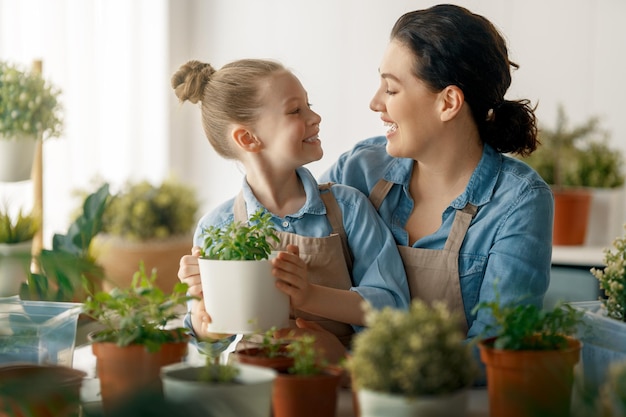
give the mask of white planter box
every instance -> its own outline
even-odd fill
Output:
[[[626,323],[607,317],[600,301],[572,302],[571,305],[575,308],[584,311],[583,325],[579,328],[577,336],[583,343],[582,353],[581,353],[583,376],[586,387],[595,391],[605,381],[608,367],[613,362],[626,360]]]
[[[208,327],[209,331],[217,333],[241,334],[262,333],[274,326],[278,328],[289,327],[289,297],[276,288],[275,283],[276,279],[271,273],[271,265],[268,260],[250,261],[232,261],[199,259],[199,263],[203,294],[206,310],[211,317],[212,322]]]

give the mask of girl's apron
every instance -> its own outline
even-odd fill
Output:
[[[465,236],[471,222],[477,211],[477,207],[469,203],[461,210],[457,210],[449,235],[443,250],[415,248],[410,246],[398,245],[407,276],[411,298],[418,298],[430,304],[436,300],[443,301],[451,312],[458,314],[462,318],[460,325],[463,331],[467,334],[468,328],[460,286],[460,280],[458,267],[459,261],[459,252]],[[393,184],[382,178],[372,189],[369,197],[376,209],[378,209]]]
[[[284,250],[290,243],[299,247],[300,258],[304,260],[307,265],[307,278],[310,283],[343,290],[348,290],[353,286],[350,273],[352,265],[351,253],[347,245],[347,238],[343,227],[342,214],[338,205],[330,189],[331,184],[319,185],[320,195],[326,207],[328,219],[332,228],[331,234],[326,237],[309,237],[281,231],[276,231],[281,243],[275,245],[274,250]],[[310,321],[314,321],[337,336],[345,346],[349,346],[354,332],[351,325],[331,320],[297,310],[291,309],[290,319],[294,320],[299,317]],[[236,198],[234,204],[234,221],[247,222],[247,213],[243,197],[241,193]],[[338,256],[341,252],[344,256]]]

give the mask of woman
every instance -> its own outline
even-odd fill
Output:
[[[380,85],[369,105],[389,128],[385,137],[366,139],[342,156],[320,179],[354,186],[368,195],[394,236],[401,252],[412,296],[428,300],[441,299],[466,319],[463,324],[469,339],[484,334],[492,319],[487,311],[472,312],[478,302],[492,300],[498,295],[501,303],[531,303],[541,307],[549,281],[552,241],[553,199],[549,186],[526,164],[505,154],[529,155],[538,146],[535,114],[528,100],[508,100],[504,97],[511,83],[511,67],[518,68],[509,58],[504,39],[487,19],[457,5],[440,5],[407,13],[395,23],[379,69]],[[318,338],[327,342],[326,350],[333,350],[334,341],[318,331]],[[305,321],[298,321],[299,327],[316,328]]]

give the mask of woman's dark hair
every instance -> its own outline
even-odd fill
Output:
[[[426,9],[409,12],[400,17],[392,29],[391,38],[409,47],[416,56],[414,72],[417,77],[424,81],[435,91],[439,91],[452,84],[461,89],[471,110],[482,140],[501,153],[514,153],[526,156],[533,152],[538,145],[536,116],[529,100],[505,100],[504,96],[511,83],[511,67],[517,69],[519,65],[509,60],[506,42],[494,25],[484,17],[473,13],[462,7],[451,5],[439,5]]]

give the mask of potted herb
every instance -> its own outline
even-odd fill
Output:
[[[591,117],[579,125],[571,126],[561,104],[558,108],[556,124],[552,129],[544,125],[539,128],[539,139],[541,146],[531,155],[523,159],[536,170],[552,188],[555,198],[554,243],[558,245],[578,245],[585,242],[587,230],[587,220],[591,207],[593,193],[594,199],[598,189],[615,190],[622,187],[624,182],[623,161],[621,152],[610,147],[608,143],[609,134],[601,128],[599,117]],[[612,199],[605,198],[599,201],[608,204]]]
[[[584,313],[583,324],[579,330],[578,336],[583,343],[582,353],[583,377],[586,389],[593,393],[597,391],[602,383],[606,380],[607,371],[612,363],[626,360],[626,275],[623,270],[626,263],[626,233],[614,240],[612,246],[604,249],[604,268],[592,268],[591,273],[597,279],[604,296],[598,300],[572,303],[573,307]]]
[[[20,209],[15,218],[6,210],[0,210],[0,297],[7,297],[19,294],[22,284],[27,282],[30,269],[31,254],[33,237],[39,229],[39,223],[38,218],[31,213],[25,213]]]
[[[193,297],[186,295],[187,285],[179,282],[174,287],[171,293],[166,294],[155,285],[157,271],[153,270],[150,276],[146,274],[144,265],[140,264],[139,269],[133,276],[132,285],[126,289],[115,288],[111,292],[101,291],[89,297],[85,303],[85,314],[97,321],[101,328],[89,335],[96,360],[96,370],[100,380],[101,394],[106,413],[141,391],[153,391],[161,396],[160,367],[182,361],[187,352],[188,333],[184,327],[178,327],[173,323],[182,319],[187,303]]]
[[[259,335],[246,335],[242,338],[241,347],[235,352],[235,356],[238,362],[270,368],[280,372],[287,371],[295,363],[287,348],[289,344],[289,340],[277,339],[273,336],[278,327],[274,326],[261,334],[261,341],[258,343],[252,340]]]
[[[39,71],[25,69],[16,64],[0,61],[0,157],[0,182],[11,182],[22,181],[30,178],[36,144],[39,139],[59,136],[63,126],[62,113],[62,107],[59,101],[60,90],[43,79]]]
[[[340,368],[327,365],[315,348],[315,339],[313,335],[304,335],[290,341],[287,347],[288,354],[293,360],[293,365],[285,372],[278,373],[274,382],[272,398],[273,417],[331,417],[335,416],[339,388],[343,373]]]
[[[530,304],[501,305],[498,296],[495,300],[479,303],[474,310],[489,309],[496,323],[486,331],[495,331],[495,336],[480,340],[478,344],[481,358],[486,367],[490,414],[494,416],[525,417],[541,415],[560,417],[570,416],[570,406],[574,376],[574,367],[579,360],[581,345],[581,341],[574,337],[582,318],[582,313],[568,304],[558,304],[551,310],[544,310]]]
[[[130,284],[130,279],[139,262],[143,262],[148,270],[157,268],[159,279],[156,285],[166,292],[178,281],[177,272],[180,258],[189,253],[192,245],[192,234],[197,218],[199,204],[195,189],[170,178],[156,185],[147,181],[127,182],[119,192],[113,193],[104,212],[102,233],[96,238],[94,250],[98,263],[104,267],[106,278],[102,288],[109,290],[118,286],[127,288]]]
[[[245,334],[263,332],[274,326],[280,328],[288,326],[289,312],[289,297],[277,289],[269,260],[272,249],[272,243],[279,243],[272,223],[270,214],[260,209],[250,218],[248,223],[233,222],[221,228],[211,226],[202,231],[203,242],[199,263],[205,306],[211,315],[212,321],[208,326],[209,332],[220,333],[241,333]]]
[[[471,346],[464,342],[465,337],[458,323],[458,318],[442,304],[435,304],[431,307],[419,300],[414,300],[408,311],[388,308],[380,310],[367,309],[366,328],[355,336],[352,352],[347,361],[347,367],[351,372],[353,388],[357,394],[359,409],[362,417],[387,416],[394,410],[399,415],[420,415],[428,408],[433,416],[465,415],[467,407],[467,392],[478,372],[471,351]]]
[[[275,370],[257,366],[238,363],[220,363],[219,358],[206,355],[204,364],[196,366],[186,363],[178,363],[162,367],[161,374],[165,399],[174,404],[191,405],[193,409],[202,411],[203,415],[219,417],[237,417],[241,416],[258,417],[267,417],[271,411],[271,396],[273,382],[276,376]],[[209,352],[217,351],[209,348]]]

